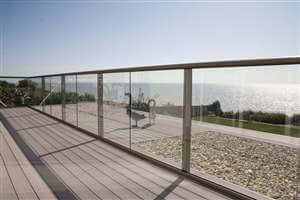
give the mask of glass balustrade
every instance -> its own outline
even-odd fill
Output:
[[[296,175],[299,165],[297,157],[297,148],[299,148],[300,129],[299,124],[300,120],[299,65],[285,66],[253,67],[212,69],[193,69],[192,135],[191,142],[191,165],[192,173],[198,175],[202,173],[210,175],[212,179],[216,177],[223,181],[225,185],[234,184],[233,188],[237,188],[236,185],[275,199],[292,200],[297,189],[297,179]]]
[[[139,152],[141,152],[161,161],[168,163],[179,168],[181,167],[182,149],[183,97],[183,70],[170,70],[166,71],[136,72],[131,72],[131,113],[129,113],[131,118],[131,148]]]
[[[56,77],[51,77],[51,89],[49,99],[49,101],[51,105],[51,115],[60,119],[62,119],[62,95],[61,90],[62,86],[61,85],[61,81],[62,77],[60,76],[54,76]]]
[[[184,166],[190,166],[185,171],[194,175],[204,178],[228,188],[242,193],[256,194],[282,200],[293,200],[300,185],[300,91],[299,80],[300,70],[299,65],[285,65],[281,66],[230,67],[218,68],[192,69],[192,77],[185,76],[184,69],[108,73],[73,75],[32,78],[26,80],[20,79],[0,79],[1,98],[2,104],[10,101],[3,96],[7,87],[16,88],[23,94],[23,101],[33,107],[106,139],[152,158],[176,167],[180,169]],[[186,91],[189,77],[192,79],[192,95],[187,98],[183,94],[191,94]],[[189,122],[184,128],[183,123],[189,113],[191,117],[191,136],[189,137]],[[184,99],[190,99],[192,103],[190,108],[184,105]]]
[[[130,84],[129,73],[115,73],[111,74],[103,74],[103,127],[104,137],[110,140],[127,147],[130,147],[130,130],[131,132],[130,123],[130,119],[128,114],[129,108],[130,88]]]
[[[78,98],[77,93],[77,77],[76,75],[72,75],[70,76],[66,76],[65,79],[65,107],[66,119],[65,119],[67,122],[77,126],[78,124],[77,102]]]
[[[79,127],[87,130],[95,134],[98,134],[98,125],[97,108],[98,110],[97,103],[97,77],[96,73],[91,75],[78,75],[77,77],[78,97],[78,125]]]

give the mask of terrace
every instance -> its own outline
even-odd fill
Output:
[[[262,94],[268,96],[264,100],[269,98],[270,111],[261,110],[250,98],[254,98],[246,83],[237,82],[235,87],[230,87],[232,93],[226,94],[217,93],[213,98],[209,96],[215,92],[211,85],[204,89],[203,83],[209,76],[217,78],[219,73],[230,78],[233,84],[236,71],[243,74],[250,73],[260,75],[272,70],[279,70],[291,67],[299,68],[300,57],[226,61],[129,68],[57,74],[29,77],[1,77],[0,109],[1,177],[0,199],[213,199],[269,199],[292,200],[299,198],[300,158],[300,129],[297,116],[299,87],[295,86],[295,95],[286,100],[282,97],[289,94],[284,90],[276,90],[274,94],[262,89]],[[166,80],[170,75],[176,77],[179,82],[171,83]],[[250,101],[251,111],[243,107]],[[255,90],[266,86],[258,85]],[[286,106],[282,107],[283,100]]]

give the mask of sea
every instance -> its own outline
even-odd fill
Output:
[[[219,100],[221,104],[221,109],[224,111],[239,111],[248,110],[268,112],[277,112],[284,113],[290,116],[294,114],[300,114],[300,86],[297,84],[258,84],[240,85],[220,84],[198,83],[193,84],[192,101],[192,105],[207,105]],[[124,95],[130,91],[134,100],[140,99],[146,102],[150,99],[154,99],[156,101],[156,105],[160,106],[169,104],[170,105],[183,105],[183,84],[175,83],[132,83],[131,85],[124,83],[108,83],[103,85],[103,92],[104,100],[109,100],[117,102],[128,102],[129,97]],[[78,91],[80,94],[89,93],[97,96],[96,82],[78,82]],[[66,89],[74,90],[74,87],[67,83]]]

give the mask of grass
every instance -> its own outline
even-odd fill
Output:
[[[194,117],[193,119],[195,120],[222,125],[247,129],[265,132],[276,134],[285,135],[295,137],[300,137],[300,129],[291,127],[276,125],[262,123],[251,121],[245,121],[233,120],[215,116],[204,116],[202,117]]]

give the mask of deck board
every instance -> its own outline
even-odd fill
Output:
[[[8,173],[5,164],[4,166],[4,162],[2,157],[0,154],[0,199],[17,200],[18,198],[15,190],[11,180]],[[3,144],[0,141],[1,145]],[[1,149],[2,151],[2,148]]]
[[[182,199],[213,200],[230,199],[214,191],[186,179],[171,172],[161,168],[94,138],[35,111],[28,108],[16,108],[12,109],[2,109],[0,112],[8,121],[15,131],[41,160],[78,199],[118,199],[122,200],[139,199],[157,199],[184,200]],[[7,164],[10,160],[14,160],[14,167],[10,169],[18,172],[18,179],[23,179],[18,182],[26,181],[26,171],[33,183],[27,185],[26,189],[33,192],[31,197],[38,199],[49,197],[55,198],[47,186],[39,178],[34,170],[30,168],[22,168],[16,162],[29,163],[21,157],[22,153],[16,146],[10,150],[6,141],[6,146],[1,147],[1,155],[5,154],[3,159]],[[5,167],[1,167],[1,179],[6,180],[5,186],[9,192],[4,194],[1,190],[1,195],[11,195],[11,199],[17,199],[14,191],[18,191],[22,192],[18,183],[10,182],[9,175],[13,172],[5,171]],[[148,130],[135,130],[141,133],[135,138],[137,142],[144,138],[149,139],[153,138]],[[114,139],[124,143],[124,138],[127,134],[127,130],[120,130],[114,135]],[[110,120],[111,130],[120,128],[124,125],[122,122],[114,123]],[[13,139],[8,137],[8,142],[12,144]],[[4,135],[1,140],[5,139],[10,135]],[[13,158],[12,154],[18,155]],[[34,171],[31,176],[30,171]],[[16,183],[16,189],[13,188]],[[159,133],[156,137],[160,137]]]
[[[11,183],[13,186],[18,199],[56,199],[52,193],[44,183],[26,159],[22,153],[18,151],[16,145],[8,133],[1,124],[1,157],[4,164],[7,172],[10,178]]]
[[[64,126],[61,126],[61,128],[59,132],[64,136],[74,137],[76,134],[76,139],[84,138],[87,139],[90,137],[85,135],[80,134],[72,129],[68,127]],[[208,190],[206,189],[199,190],[198,184],[197,187],[193,187],[194,190],[202,191],[199,193],[203,194],[203,193],[207,195],[212,197],[212,199],[217,199],[218,195],[214,195],[210,192],[204,192]],[[119,152],[122,156],[117,156],[116,159],[117,160],[122,157],[127,159],[128,155],[126,153],[120,150],[118,150],[118,154]],[[155,174],[159,174],[165,176],[165,171],[161,170],[162,171],[152,170],[153,171],[149,170],[153,173],[151,175]],[[136,157],[130,157],[129,155],[129,160],[131,158],[133,163],[140,162],[138,163],[143,164],[145,163],[138,159],[133,159]],[[91,146],[92,150],[100,151],[98,150],[102,148],[92,148],[95,146],[92,142],[92,144],[88,144],[86,145]],[[174,181],[175,177],[178,178],[174,175],[168,178],[169,182],[170,182]],[[110,152],[108,151],[103,153],[110,156],[108,157],[112,157],[114,156],[109,154]],[[179,191],[181,190],[176,188],[180,193],[184,193],[184,191]],[[194,184],[187,184],[187,186],[191,187]],[[140,175],[141,174],[145,174],[145,171],[141,171]],[[82,139],[84,140],[80,140],[79,142],[83,142],[87,140]],[[105,146],[107,145],[105,144],[104,144],[100,146]],[[129,162],[125,162],[125,165],[129,164],[127,163]],[[202,199],[198,196],[197,198],[200,199]],[[62,134],[62,130],[66,130],[63,132]],[[110,162],[110,160],[107,160],[107,162]],[[71,141],[69,137],[68,139],[70,141]],[[110,147],[110,145],[108,145],[106,146]],[[136,168],[134,165],[133,168]],[[102,160],[105,158],[101,158]],[[147,163],[146,165],[143,166],[147,166]],[[192,195],[187,195],[190,196]],[[194,196],[193,199],[195,198]]]
[[[64,182],[68,187],[72,189],[72,190],[79,198],[84,199],[99,199],[99,197],[92,191],[90,189],[77,175],[76,172],[74,175],[74,168],[69,164],[70,162],[61,155],[60,154],[57,154],[53,155],[49,155],[42,158],[43,161],[52,168],[55,172]],[[49,153],[49,150],[52,150],[51,146],[45,141],[43,140],[39,140],[39,138],[32,134],[36,133],[34,129],[29,131],[27,130],[21,133],[20,133],[22,137],[36,149],[40,154],[38,155],[43,155]]]
[[[80,144],[81,143],[77,141],[73,143],[68,142],[72,138],[64,139],[63,135],[58,136],[59,132],[62,132],[61,129],[59,131],[52,127],[47,127],[47,129],[52,129],[49,131],[45,129],[45,134],[48,133],[51,133],[51,136],[48,134],[47,135],[44,139],[49,141],[49,142],[53,144],[56,143],[61,143],[63,140],[66,144],[67,142],[66,146],[61,146],[61,148],[66,148],[66,147]],[[140,182],[144,182],[143,183],[145,187],[153,186],[156,190],[153,190],[158,194],[159,194],[163,191],[164,187],[160,187],[158,186],[154,183],[150,181],[145,182],[147,181],[146,180],[140,179]],[[89,156],[82,150],[80,150],[79,153],[80,154],[84,157]],[[73,155],[73,159],[71,160],[75,160],[79,158],[75,156],[70,153],[69,152],[68,157],[72,157]],[[176,196],[170,195],[171,197],[171,199],[183,199]],[[90,162],[81,160],[81,165],[85,165],[86,162]],[[111,160],[105,160],[105,162],[114,162]],[[77,147],[79,148],[77,149],[82,149],[84,147]],[[91,160],[96,160],[96,157],[95,157]],[[93,152],[94,155],[97,152]],[[54,139],[53,139],[55,136],[56,140]],[[75,147],[72,151],[76,149]],[[126,193],[122,195],[123,197]],[[132,199],[133,197],[129,198]],[[64,132],[63,132],[64,134],[66,133]],[[51,139],[50,139],[51,137],[53,138]],[[73,130],[68,130],[71,131]]]
[[[4,138],[5,138],[11,150],[23,171],[24,173],[30,181],[32,187],[36,193],[40,200],[41,199],[56,199],[56,198],[52,192],[42,179],[41,179],[39,175],[34,169],[30,163],[18,147],[7,131],[3,131]]]
[[[6,141],[3,143],[3,147],[1,153],[4,162],[6,166],[7,171],[11,179],[12,183],[14,186],[16,192],[19,199],[38,199],[38,198],[29,181],[25,174],[19,165],[19,164],[15,158],[8,145]]]

